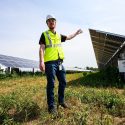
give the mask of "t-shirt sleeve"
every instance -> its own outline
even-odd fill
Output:
[[[43,32],[40,38],[39,43],[40,45],[43,44],[45,45],[45,37]]]
[[[61,42],[65,42],[67,37],[67,36],[61,34]]]

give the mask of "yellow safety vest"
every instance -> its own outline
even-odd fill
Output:
[[[60,35],[56,33],[56,34],[53,33],[49,30],[44,32],[45,40],[45,45],[46,43],[44,57],[44,62],[52,61],[60,59],[64,59],[64,53],[61,43],[61,36]]]

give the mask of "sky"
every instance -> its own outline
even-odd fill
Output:
[[[63,44],[65,55],[64,65],[67,67],[75,67],[75,66],[83,68],[87,66],[92,67],[97,67],[97,65],[93,48],[89,32],[89,29],[94,29],[113,33],[123,35],[125,35],[125,0],[59,0],[4,0],[0,0],[0,54],[18,57],[35,60],[39,61],[39,40],[42,32],[48,29],[46,22],[46,17],[48,14],[52,14],[56,17],[57,21],[56,31],[61,34],[65,35],[69,35],[75,32],[80,28],[83,30],[83,33],[77,36],[71,40],[64,43]]]

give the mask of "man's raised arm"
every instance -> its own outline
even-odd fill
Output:
[[[83,31],[80,29],[78,30],[74,33],[70,35],[67,36],[66,40],[70,40],[76,36],[82,33]]]

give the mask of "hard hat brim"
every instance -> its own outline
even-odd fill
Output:
[[[56,19],[54,18],[50,18],[46,20],[46,22],[51,19],[54,19],[56,22]]]

